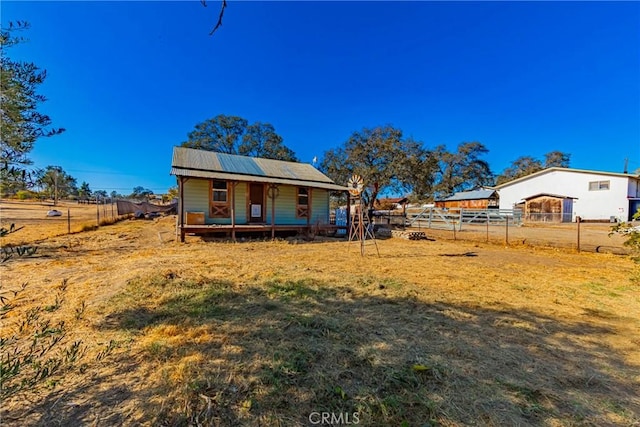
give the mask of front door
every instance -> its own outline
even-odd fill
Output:
[[[252,183],[251,182],[249,190],[249,222],[255,223],[259,223],[264,222],[264,213],[265,209],[264,202],[264,184]]]

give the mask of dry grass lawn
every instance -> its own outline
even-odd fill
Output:
[[[7,398],[1,405],[1,425],[134,425],[307,426],[312,412],[356,415],[362,426],[486,425],[625,426],[640,424],[640,271],[629,257],[523,246],[507,247],[477,242],[378,240],[379,258],[370,243],[363,259],[357,244],[338,240],[222,242],[188,237],[186,245],[174,242],[173,217],[152,221],[125,221],[93,231],[57,237],[28,237],[40,241],[35,257],[13,258],[0,266],[3,293],[29,283],[0,327],[3,337],[15,332],[20,320],[36,306],[48,308],[42,313],[53,321],[64,320],[67,332],[57,349],[81,340],[83,356],[37,387]]]

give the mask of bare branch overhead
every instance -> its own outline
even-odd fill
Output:
[[[213,35],[218,28],[222,26],[222,22],[224,13],[227,6],[227,2],[226,0],[222,0],[221,4],[221,8],[219,13],[218,20],[214,28],[210,31],[209,35]],[[200,0],[201,4],[205,7],[207,7],[207,3],[206,0]]]

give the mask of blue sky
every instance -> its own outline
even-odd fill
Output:
[[[497,174],[519,156],[528,155],[540,158],[548,151],[560,150],[571,154],[571,167],[621,172],[627,157],[630,171],[640,167],[640,2],[229,2],[221,29],[211,38],[208,34],[216,21],[220,3],[209,0],[206,9],[197,1],[171,2],[1,2],[2,24],[15,20],[28,20],[32,27],[26,34],[30,41],[9,50],[11,58],[33,61],[49,73],[40,91],[50,99],[40,107],[66,133],[38,141],[31,157],[37,166],[58,165],[93,188],[128,193],[138,184],[161,194],[176,181],[169,175],[172,147],[181,143],[197,123],[219,114],[238,115],[248,120],[272,123],[288,145],[305,163],[344,142],[356,130],[390,123],[431,148],[444,143],[452,150],[462,141],[481,141],[490,151],[486,158]]]

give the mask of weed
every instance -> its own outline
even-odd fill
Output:
[[[61,319],[55,323],[44,315],[58,310],[64,302],[63,295],[67,287],[66,278],[58,288],[54,303],[46,306],[36,306],[26,310],[16,323],[16,327],[0,340],[0,398],[6,398],[17,394],[25,390],[33,390],[42,385],[52,387],[58,383],[57,376],[70,369],[85,355],[86,349],[80,340],[65,345],[64,340],[67,333],[66,323]],[[0,313],[0,320],[4,320],[18,305],[20,298],[27,288],[27,284],[23,284],[21,288],[14,291],[3,291],[2,306]]]
[[[86,309],[86,302],[83,300],[82,299],[79,306],[75,308],[75,320],[79,320],[82,319]]]

